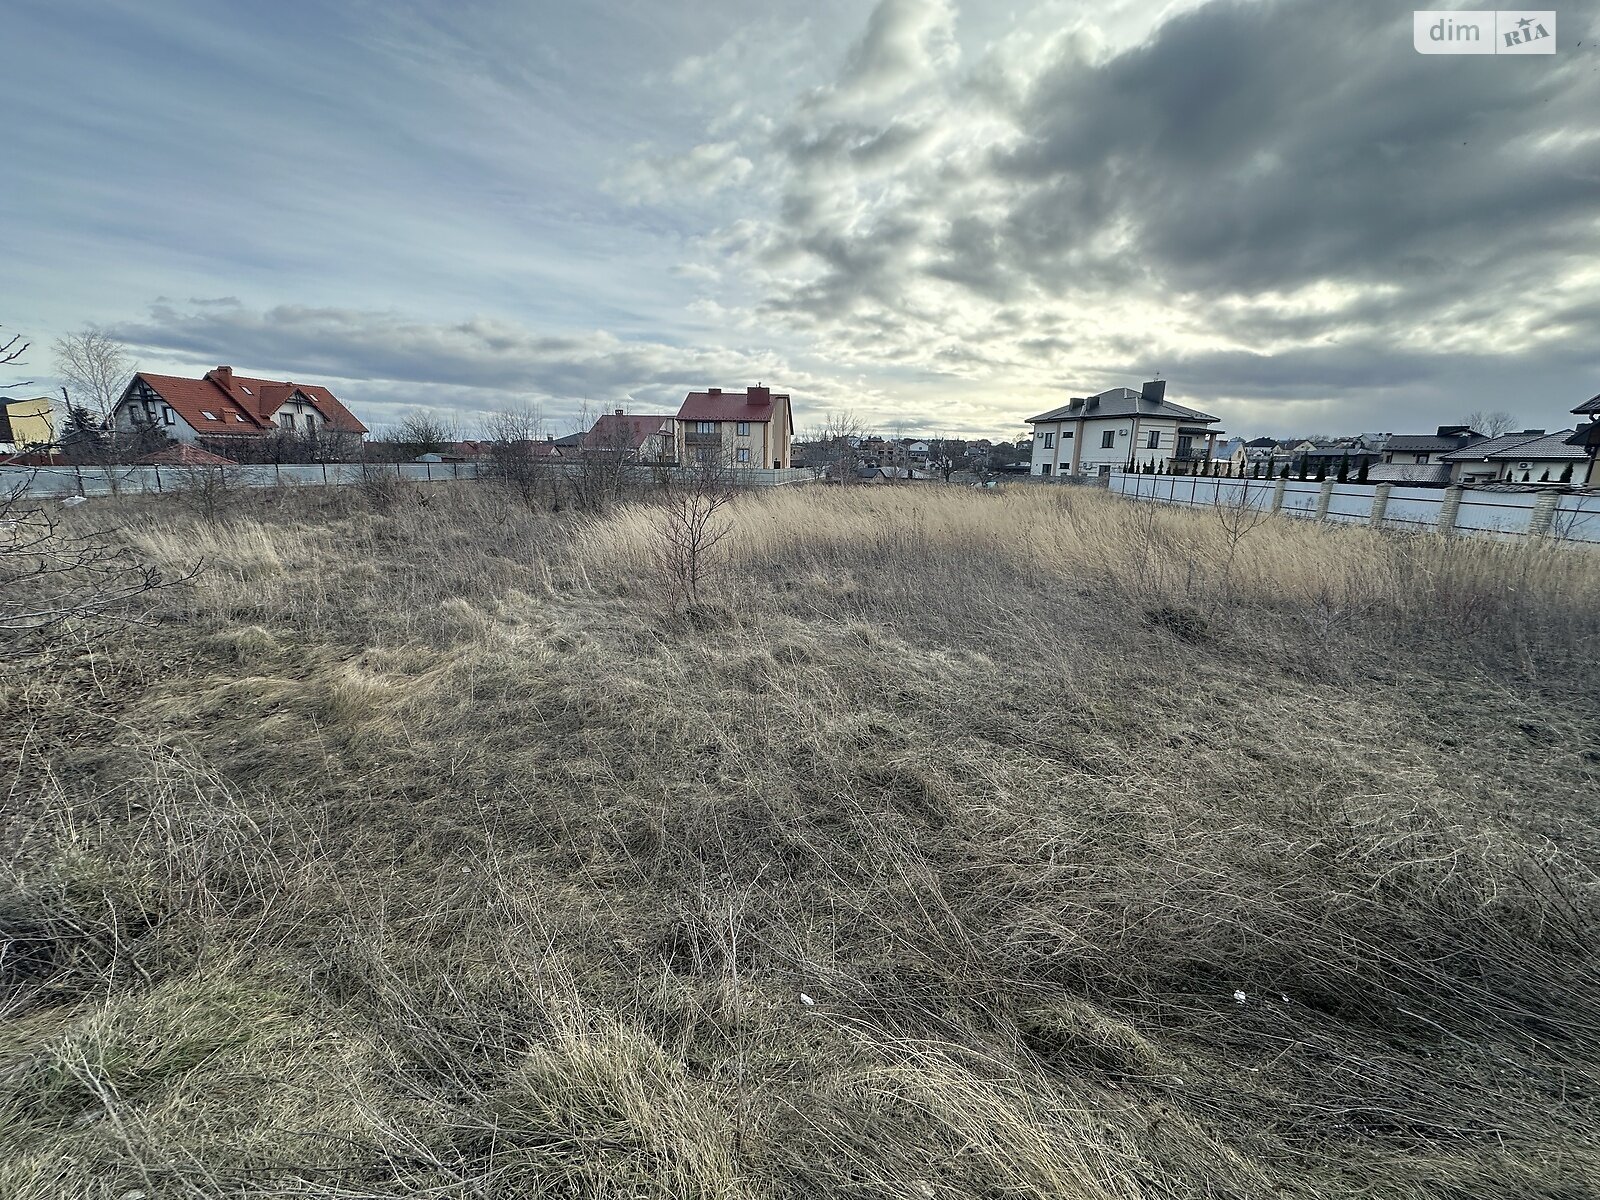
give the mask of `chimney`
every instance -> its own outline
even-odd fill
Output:
[[[1141,399],[1157,405],[1163,401],[1166,384],[1165,380],[1157,380],[1144,383],[1141,392]]]
[[[747,399],[750,404],[767,405],[771,403],[771,389],[758,384],[747,388]]]
[[[226,390],[231,390],[232,384],[232,366],[223,365],[217,367],[209,374]]]
[[[721,391],[720,387],[711,387],[707,389],[709,395],[720,395]]]
[[[624,408],[618,407],[620,408],[615,409],[615,415],[620,418],[624,416],[625,412]]]

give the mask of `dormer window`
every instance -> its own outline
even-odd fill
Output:
[[[206,410],[202,410],[202,414],[204,418],[210,421],[217,421],[220,419],[215,413]]]
[[[249,387],[241,385],[242,391],[247,395],[253,395],[252,391]]]

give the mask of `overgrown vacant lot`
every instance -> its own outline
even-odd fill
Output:
[[[247,496],[222,520],[167,507],[83,507],[73,520],[124,520],[141,553],[173,566],[204,559],[197,585],[162,595],[152,626],[79,639],[5,679],[4,985],[0,1046],[0,1197],[572,1197],[1562,1197],[1600,1194],[1600,974],[1595,960],[1600,560],[1575,550],[1373,535],[1276,521],[1249,528],[1074,490],[809,490],[739,499],[714,599],[685,612],[654,573],[657,511],[644,504],[596,518],[530,513],[486,488],[403,494],[371,508],[352,495]]]

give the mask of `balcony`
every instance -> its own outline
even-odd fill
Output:
[[[722,436],[720,431],[707,432],[687,431],[684,435],[685,443],[692,446],[697,445],[716,445],[722,443]]]

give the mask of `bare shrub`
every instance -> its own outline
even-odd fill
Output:
[[[655,558],[658,569],[675,599],[696,606],[722,565],[721,547],[732,532],[732,523],[722,511],[733,502],[736,486],[731,468],[719,461],[706,458],[668,484],[662,501]]]
[[[57,513],[56,502],[28,499],[25,482],[0,495],[0,625],[18,649],[36,649],[61,635],[101,622],[138,623],[144,620],[155,593],[192,580],[199,568],[191,565],[171,572],[137,557],[115,529],[67,521]]]

